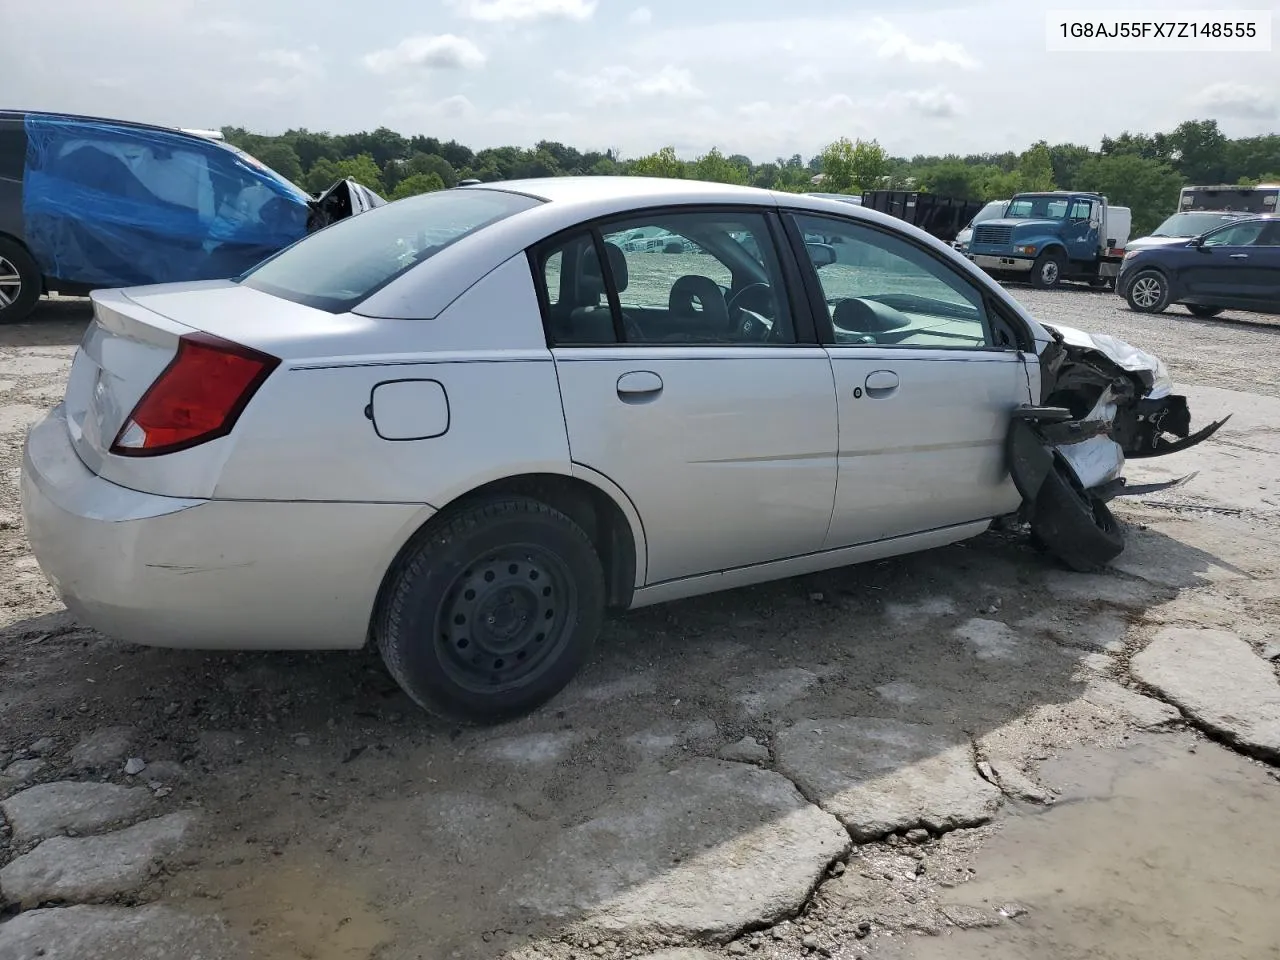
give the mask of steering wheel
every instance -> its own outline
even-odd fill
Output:
[[[738,305],[745,295],[753,291],[761,291],[770,292],[771,288],[768,283],[758,282],[754,282],[745,286],[730,296],[727,300],[726,305],[731,316],[737,311],[741,309]]]

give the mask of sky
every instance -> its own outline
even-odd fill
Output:
[[[814,0],[792,6],[761,0],[364,0],[358,4],[284,0],[5,0],[6,52],[0,59],[0,107],[61,110],[187,127],[241,126],[268,134],[296,126],[339,134],[388,126],[402,133],[454,138],[474,148],[548,140],[635,157],[671,144],[686,158],[716,146],[725,154],[744,153],[758,162],[799,153],[808,158],[837,137],[876,139],[894,156],[1020,150],[1039,139],[1097,146],[1104,134],[1169,130],[1184,119],[1215,119],[1230,137],[1280,132],[1280,47],[1253,53],[1046,53],[1046,14],[1060,5],[1048,0],[845,2]],[[1203,8],[1256,10],[1264,4],[1133,0],[1124,6],[1087,0],[1070,5],[1073,11],[1142,11],[1141,17],[1167,19]]]

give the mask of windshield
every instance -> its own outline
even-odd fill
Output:
[[[266,175],[284,187],[290,193],[297,196],[304,203],[310,199],[310,195],[300,187],[250,154],[227,142],[226,141],[210,141],[232,153],[244,163],[259,172]]]
[[[1047,196],[1033,196],[1014,198],[1010,203],[1006,218],[1019,219],[1063,219],[1066,215],[1068,204],[1067,198]]]
[[[1162,223],[1152,235],[1156,237],[1195,237],[1240,217],[1223,213],[1179,213],[1171,216]]]
[[[494,190],[465,188],[429,193],[407,198],[337,222],[301,240],[256,267],[238,279],[244,286],[333,313],[346,312],[405,272],[455,242],[490,225],[544,202],[530,197]]]

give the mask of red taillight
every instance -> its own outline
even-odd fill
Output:
[[[176,355],[137,403],[113,442],[110,453],[123,456],[150,456],[176,452],[227,435],[258,388],[278,365],[279,359],[238,344],[204,333],[193,333],[180,337]]]

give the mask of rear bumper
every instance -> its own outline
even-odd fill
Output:
[[[1033,263],[1032,259],[978,254],[972,254],[968,257],[981,269],[1008,272],[1029,272]]]
[[[430,508],[412,504],[269,502],[183,499],[147,494],[115,485],[94,474],[82,463],[71,444],[61,404],[27,434],[20,482],[23,516],[31,546],[40,567],[72,613],[85,624],[119,639],[152,646],[210,649],[338,649],[362,647],[382,575],[407,537],[430,515]]]

